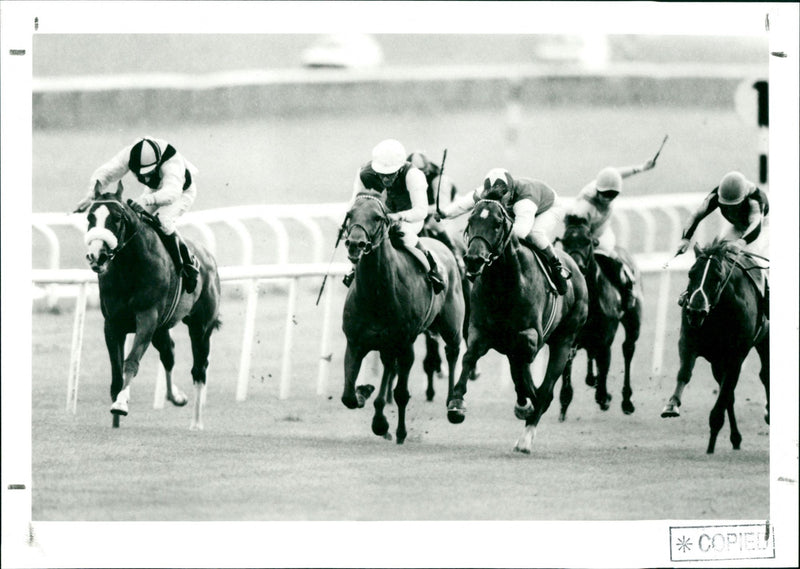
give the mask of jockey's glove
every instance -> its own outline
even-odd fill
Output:
[[[145,206],[150,206],[155,204],[155,198],[150,194],[143,194],[137,198],[133,198],[133,201],[144,207]]]

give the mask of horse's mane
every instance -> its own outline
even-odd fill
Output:
[[[502,198],[504,197],[504,193],[501,189],[493,187],[486,191],[486,192],[481,198],[483,199],[495,201],[502,203]]]
[[[732,248],[733,246],[731,242],[726,240],[715,237],[713,241],[707,246],[700,248],[700,256],[714,256],[718,255],[725,256],[734,252]]]

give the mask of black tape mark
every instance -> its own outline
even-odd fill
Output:
[[[765,29],[768,33],[770,29],[769,17],[769,13],[768,12],[765,16]]]
[[[10,49],[9,51],[10,55],[25,55],[26,51],[27,50],[21,49]]]
[[[781,51],[777,51],[775,52],[771,52],[771,55],[776,57],[785,58],[787,57],[787,54],[785,52]]]
[[[35,31],[38,31],[39,24],[39,20],[38,17],[35,17],[34,20],[34,27]]]
[[[8,486],[8,490],[23,490],[26,488],[25,484],[9,484]]]
[[[769,520],[766,520],[765,533],[765,541],[767,541],[769,540],[770,532],[770,524]]]

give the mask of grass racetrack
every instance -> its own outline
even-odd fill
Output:
[[[542,419],[531,457],[511,452],[524,424],[513,417],[514,391],[498,355],[491,353],[479,363],[482,375],[467,392],[468,419],[462,425],[449,425],[445,412],[446,380],[437,379],[435,402],[425,402],[420,343],[411,379],[407,442],[402,447],[371,434],[372,399],[363,410],[349,411],[340,402],[344,340],[339,327],[344,288],[336,277],[327,282],[335,290],[331,372],[326,396],[315,394],[321,308],[313,307],[319,282],[310,280],[299,287],[290,399],[277,399],[286,294],[281,286],[262,284],[248,399],[238,404],[234,397],[246,303],[234,291],[225,295],[222,307],[223,328],[213,337],[204,432],[189,432],[191,407],[152,409],[157,354],[150,348],[132,388],[131,411],[119,430],[111,430],[108,364],[99,309],[88,310],[77,416],[63,411],[72,327],[72,301],[64,301],[61,314],[34,310],[32,346],[33,520],[533,520],[766,519],[769,515],[769,429],[762,419],[765,400],[755,353],[746,362],[736,394],[742,450],[731,450],[727,422],[719,436],[716,455],[707,456],[708,417],[716,386],[705,361],[698,362],[678,419],[660,419],[659,412],[673,388],[677,364],[678,308],[671,299],[664,367],[657,377],[650,372],[657,283],[654,276],[646,276],[644,326],[633,365],[634,415],[626,416],[619,410],[622,366],[619,336],[614,349],[608,390],[615,396],[609,412],[600,411],[583,379],[585,355],[578,355],[573,381],[576,393],[565,424],[557,421],[557,399]],[[546,179],[563,195],[574,195],[602,166],[641,163],[652,155],[666,132],[671,136],[655,170],[625,183],[630,195],[710,190],[727,170],[738,169],[756,179],[757,137],[732,111],[685,108],[562,109],[526,109],[513,153],[508,149],[503,111],[460,112],[444,116],[334,117],[198,126],[172,125],[156,133],[174,142],[202,171],[196,210],[252,203],[311,203],[347,200],[356,170],[376,141],[391,135],[436,157],[448,146],[447,169],[463,189],[474,187],[489,168],[503,164],[515,173]],[[80,199],[92,169],[141,133],[137,130],[107,133],[89,126],[85,131],[34,131],[33,211],[66,211]],[[188,336],[182,325],[172,332],[177,344],[176,382],[191,396]],[[62,267],[83,267],[80,239],[62,251]],[[45,257],[34,234],[33,266],[41,266]],[[674,300],[685,282],[676,275],[670,296]],[[392,433],[396,427],[395,407],[386,407]],[[83,148],[77,157],[66,148]]]

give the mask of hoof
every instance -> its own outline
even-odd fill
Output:
[[[389,429],[389,425],[387,420],[384,416],[376,417],[372,420],[372,430],[375,435],[382,436],[386,436]],[[391,440],[391,435],[389,435],[388,439]]]
[[[341,400],[344,405],[349,409],[354,409],[358,407],[358,401],[355,395],[351,396],[342,396]]]
[[[606,397],[603,399],[596,399],[596,401],[601,409],[603,411],[607,411],[609,409],[612,398],[611,394],[606,394]]]
[[[661,418],[671,418],[680,416],[679,407],[670,403],[664,407],[661,413]]]
[[[466,413],[466,407],[462,400],[454,400],[449,403],[448,406],[447,416],[450,423],[455,424],[459,424],[464,422]]]
[[[524,420],[528,418],[535,410],[529,402],[527,405],[523,407],[515,404],[514,410],[514,414],[517,419]]]
[[[428,402],[432,402],[434,400],[435,394],[433,391],[429,392],[426,391],[426,399]]]
[[[366,401],[371,395],[374,392],[375,388],[373,385],[361,385],[356,387],[357,406],[360,408],[363,407]]]
[[[531,454],[531,450],[530,449],[518,446],[515,446],[513,450],[520,453],[529,455]]]
[[[587,386],[591,387],[595,387],[596,385],[596,377],[592,375],[587,375],[585,379],[585,382]]]
[[[184,396],[178,396],[176,397],[168,398],[168,399],[174,406],[181,407],[185,406],[188,402],[188,398]]]
[[[564,422],[566,419],[566,411],[561,411],[559,415],[558,420],[560,422]]]
[[[190,426],[190,431],[203,431],[204,427],[202,423],[192,423]]]
[[[113,415],[124,416],[128,416],[128,410],[127,405],[123,404],[119,404],[118,405],[116,401],[111,407],[110,411]]]
[[[629,415],[635,412],[635,407],[632,402],[628,400],[629,401],[623,401],[621,407],[624,414]]]

